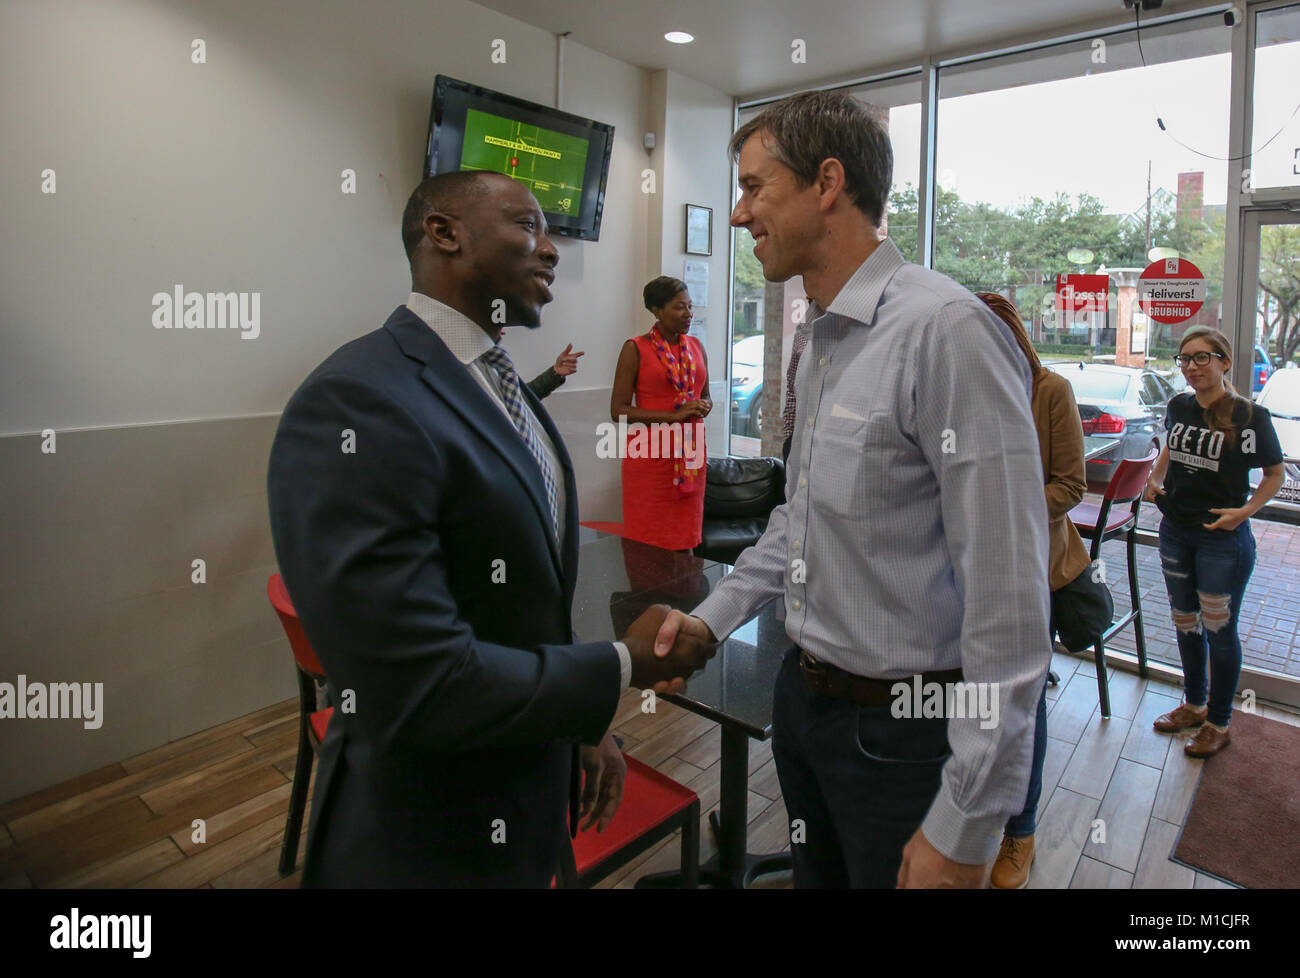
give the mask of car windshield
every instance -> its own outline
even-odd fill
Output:
[[[1259,403],[1270,411],[1275,416],[1293,419],[1300,419],[1300,371],[1286,371],[1276,375],[1259,398]],[[1288,376],[1293,373],[1297,375],[1294,377]]]
[[[1051,368],[1066,378],[1070,382],[1077,401],[1088,403],[1110,403],[1123,401],[1132,377],[1125,374],[1101,370],[1080,369],[1077,365],[1064,365]]]

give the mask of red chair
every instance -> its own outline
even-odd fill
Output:
[[[696,793],[625,753],[627,776],[621,806],[602,834],[594,828],[579,832],[571,847],[562,847],[557,883],[564,888],[589,887],[618,869],[680,827],[682,831],[681,858],[682,888],[698,887],[700,802]]]
[[[316,684],[325,680],[323,668],[307,639],[280,575],[275,573],[268,580],[268,597],[279,618],[289,640],[296,664],[299,690],[300,730],[298,753],[293,780],[290,803],[279,865],[280,876],[287,876],[294,870],[314,758],[326,733],[334,708],[316,709]]]
[[[1123,536],[1126,543],[1128,576],[1131,610],[1098,635],[1094,644],[1097,678],[1102,716],[1109,719],[1111,713],[1104,653],[1104,643],[1132,622],[1134,628],[1140,676],[1147,677],[1146,650],[1137,572],[1136,541],[1138,517],[1144,489],[1159,452],[1153,452],[1144,458],[1121,460],[1099,503],[1084,500],[1070,511],[1070,517],[1081,536],[1091,541],[1090,558],[1097,561],[1102,543]]]
[[[588,886],[623,865],[680,827],[683,833],[682,844],[683,886],[697,886],[699,802],[697,794],[631,757],[624,755],[628,770],[621,806],[603,834],[592,829],[579,834],[572,849],[565,847],[561,856],[560,881],[564,886]],[[282,877],[294,870],[312,765],[333,713],[333,707],[316,711],[316,682],[325,680],[323,668],[307,639],[279,573],[268,579],[268,596],[288,636],[298,672],[300,709],[300,742],[279,868]]]

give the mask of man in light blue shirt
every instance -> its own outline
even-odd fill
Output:
[[[773,751],[792,830],[795,886],[982,887],[1007,817],[1023,808],[1028,780],[1035,710],[1048,664],[1047,520],[1037,438],[1030,411],[1028,367],[1004,324],[970,293],[943,275],[905,262],[892,242],[878,235],[893,171],[888,135],[866,106],[841,93],[815,92],[783,100],[740,129],[730,142],[742,192],[730,223],[750,230],[768,281],[800,275],[811,301],[810,335],[796,374],[798,416],[787,469],[787,503],[775,510],[763,537],[690,617],[674,611],[659,634],[664,642],[679,629],[725,637],[773,598],[783,597],[790,651],[775,690]]]

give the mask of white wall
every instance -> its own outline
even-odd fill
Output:
[[[375,327],[404,299],[409,280],[399,232],[401,209],[421,174],[433,77],[440,72],[550,104],[554,93],[555,40],[547,33],[459,0],[294,3],[20,0],[8,3],[0,50],[9,83],[0,90],[5,172],[0,197],[8,228],[0,245],[0,321],[7,355],[0,362],[0,433],[277,412],[308,369],[342,342]],[[550,362],[557,342],[574,334],[586,344],[592,376],[612,371],[617,333],[634,307],[643,70],[569,43],[565,108],[617,127],[604,224],[598,244],[561,240],[559,278],[540,336],[510,339],[524,370]],[[262,336],[243,340],[233,331],[154,330],[150,297],[178,283],[196,291],[261,291]],[[357,170],[357,195],[339,192],[343,168]],[[56,170],[57,194],[40,193],[40,173]],[[192,39],[206,41],[207,64],[191,64]],[[506,41],[506,64],[491,63],[491,41]]]
[[[6,81],[0,93],[0,208],[6,227],[0,247],[0,566],[0,680],[105,682],[104,724],[92,731],[73,720],[0,723],[0,802],[288,698],[295,693],[289,651],[264,595],[267,576],[275,570],[266,517],[265,459],[279,410],[305,374],[340,343],[377,327],[408,294],[409,276],[400,240],[400,211],[421,176],[433,79],[439,72],[548,104],[553,98],[557,47],[552,35],[462,0],[329,0],[267,3],[260,0],[7,0],[0,46]],[[577,466],[582,519],[618,519],[618,461],[596,459],[594,424],[607,417],[609,388],[621,342],[649,326],[639,296],[648,276],[680,273],[680,205],[688,200],[725,209],[727,169],[720,150],[730,126],[727,96],[672,78],[653,99],[650,72],[571,43],[566,48],[564,108],[617,127],[600,242],[561,240],[557,282],[540,331],[510,330],[506,341],[524,374],[542,369],[568,341],[586,352],[579,374],[547,401]],[[253,340],[227,330],[155,330],[151,297],[179,283],[188,290],[261,292],[261,334]],[[709,350],[725,396],[725,235],[716,233]],[[646,117],[662,103],[666,170],[654,199],[641,193]],[[357,171],[357,195],[339,192],[343,168]],[[57,454],[42,453],[40,430],[58,430]],[[41,194],[41,172],[55,169],[57,194]],[[205,40],[207,64],[190,63],[194,38]],[[206,584],[191,581],[192,559],[206,560]],[[493,40],[506,41],[506,63],[491,63]],[[708,153],[671,146],[708,142]],[[694,126],[718,125],[708,140]]]
[[[684,277],[684,260],[703,261],[709,264],[709,291],[707,307],[696,306],[696,317],[705,319],[705,345],[710,367],[710,384],[716,407],[706,423],[710,455],[726,455],[725,415],[729,408],[728,357],[728,307],[730,264],[731,171],[726,146],[732,130],[733,98],[676,72],[664,71],[666,92],[663,138],[661,269],[656,273]],[[685,252],[685,205],[689,203],[713,208],[712,257],[689,255]]]

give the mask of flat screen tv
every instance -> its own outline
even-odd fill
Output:
[[[598,241],[615,127],[440,75],[435,80],[424,174],[428,176],[458,170],[487,170],[503,173],[523,183],[537,199],[545,215],[550,233]]]

